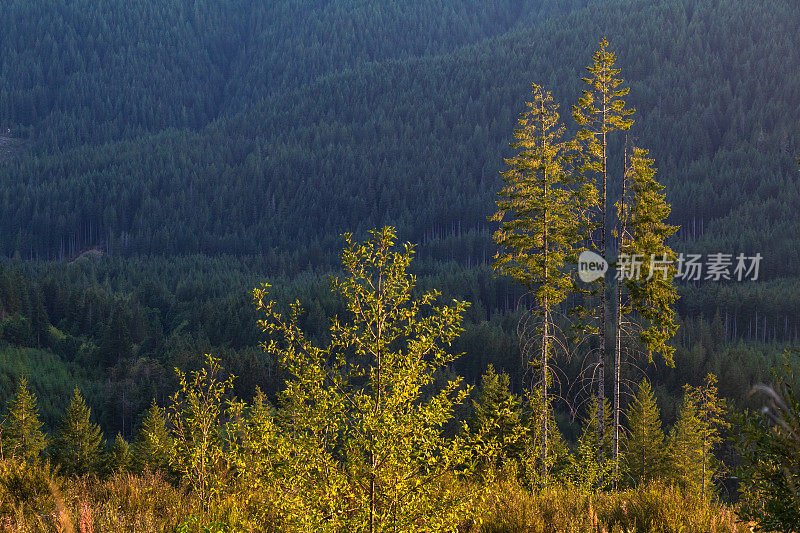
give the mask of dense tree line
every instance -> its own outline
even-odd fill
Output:
[[[450,425],[471,390],[456,376],[438,373],[459,356],[447,349],[461,332],[466,301],[441,304],[438,291],[415,292],[415,278],[407,272],[413,255],[412,246],[396,247],[392,228],[383,228],[363,243],[354,243],[349,235],[343,259],[343,275],[334,279],[330,290],[342,296],[347,313],[329,324],[330,341],[320,346],[308,339],[299,324],[300,303],[292,304],[286,315],[265,286],[252,292],[263,317],[258,322],[265,338],[262,348],[278,360],[287,378],[273,404],[258,388],[252,401],[238,400],[233,391],[234,376],[225,374],[219,360],[209,355],[202,366],[190,372],[177,371],[178,384],[163,409],[154,400],[139,423],[131,444],[120,434],[108,442],[79,389],[75,389],[53,432],[44,432],[37,397],[24,377],[17,380],[0,427],[0,504],[4,510],[20,503],[27,506],[10,523],[26,522],[34,506],[48,507],[47,490],[58,500],[57,485],[76,482],[90,488],[108,479],[121,481],[128,497],[139,497],[140,484],[155,472],[161,481],[188,488],[201,520],[209,527],[260,528],[324,531],[356,526],[373,532],[393,529],[455,531],[480,515],[498,476],[536,494],[558,484],[578,493],[599,494],[610,485],[609,466],[596,460],[596,406],[589,403],[577,443],[568,445],[554,424],[546,433],[539,428],[540,410],[554,422],[549,406],[534,395],[511,393],[508,376],[489,367],[459,430]],[[625,412],[626,424],[619,457],[620,486],[639,490],[663,490],[658,500],[676,498],[693,510],[688,517],[631,511],[603,519],[609,524],[652,526],[653,522],[695,524],[712,512],[726,466],[721,447],[732,415],[718,391],[716,375],[708,374],[698,386],[684,385],[679,414],[671,430],[664,430],[655,394],[647,380],[641,380]],[[794,476],[796,439],[797,404],[792,388],[771,392],[775,409],[773,421],[748,413],[736,449],[744,459],[740,469],[746,513],[763,525],[788,524],[797,511],[796,503],[784,501],[786,485],[777,482],[784,476]],[[538,449],[543,439],[548,443],[550,468],[540,475]],[[785,470],[760,461],[757,453],[767,451]],[[85,503],[79,519],[84,525],[96,521]],[[62,524],[71,518],[61,511],[49,514]],[[598,520],[590,507],[588,513],[594,525]],[[788,369],[797,362],[787,356]],[[771,506],[760,505],[765,495]]]
[[[118,142],[68,149],[54,155],[36,152],[20,156],[4,169],[0,181],[5,199],[0,217],[0,248],[5,254],[47,258],[70,257],[95,244],[115,253],[274,253],[304,269],[308,263],[335,265],[339,234],[392,222],[413,242],[454,237],[452,252],[460,261],[478,262],[487,254],[476,235],[486,234],[490,200],[499,183],[497,172],[508,132],[531,77],[554,89],[556,101],[573,101],[580,91],[573,71],[563,65],[576,65],[603,32],[615,35],[615,51],[626,66],[640,120],[637,133],[641,145],[650,146],[674,206],[670,221],[683,227],[678,236],[684,248],[706,252],[770,251],[762,266],[762,277],[788,276],[797,270],[798,258],[790,237],[796,230],[791,207],[796,201],[797,121],[792,118],[792,103],[798,98],[796,85],[788,74],[798,60],[790,43],[799,23],[785,4],[615,2],[547,20],[533,29],[520,30],[446,54],[369,63],[290,89],[264,94],[251,101],[193,129],[177,120],[154,129],[174,128]],[[74,124],[96,122],[89,116],[80,116]],[[210,77],[197,85],[216,86]]]

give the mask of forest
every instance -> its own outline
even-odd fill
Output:
[[[644,0],[354,2],[350,0],[181,0],[169,4],[86,0],[9,0],[0,5],[0,202],[0,529],[19,531],[799,531],[800,507],[794,486],[800,475],[800,407],[795,379],[800,331],[800,97],[799,13],[791,2]],[[582,283],[575,266],[588,249],[609,260],[608,275]],[[687,257],[730,261],[724,275],[683,276]],[[759,256],[758,269],[737,280],[735,259]],[[663,278],[650,258],[667,260]]]

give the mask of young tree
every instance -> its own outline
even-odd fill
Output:
[[[490,364],[481,378],[481,383],[475,398],[472,402],[472,414],[469,421],[469,426],[473,433],[481,433],[499,443],[500,448],[493,466],[502,467],[505,463],[517,461],[521,458],[525,451],[526,443],[526,436],[522,423],[520,399],[509,392],[509,376],[505,373],[496,374],[494,367]]]
[[[59,424],[57,434],[53,441],[53,457],[67,475],[80,475],[99,472],[102,463],[103,437],[99,426],[91,422],[91,410],[86,404],[78,389],[76,388],[69,406]]]
[[[677,227],[665,223],[670,211],[663,192],[664,187],[653,178],[657,170],[652,167],[653,160],[646,158],[648,151],[634,147],[630,163],[625,172],[622,197],[618,204],[619,240],[616,328],[615,342],[614,385],[613,458],[618,459],[619,451],[621,403],[622,341],[623,334],[637,333],[638,340],[647,351],[651,363],[655,352],[662,356],[668,366],[674,367],[674,348],[667,344],[676,331],[674,303],[678,296],[673,281],[676,270],[674,264],[675,254],[666,244],[666,239],[675,233]],[[630,314],[635,314],[639,320],[635,322],[626,319]],[[623,287],[627,290],[628,299],[623,306]],[[615,469],[615,479],[619,476]]]
[[[21,376],[18,380],[16,393],[9,403],[8,412],[2,424],[2,456],[19,459],[30,462],[38,460],[41,453],[47,445],[47,438],[41,429],[43,424],[39,419],[39,415],[36,397],[28,389],[26,378]]]
[[[279,507],[288,526],[296,529],[322,531],[437,531],[451,528],[464,518],[477,493],[454,491],[447,480],[468,466],[473,453],[464,436],[448,439],[442,431],[453,416],[453,408],[467,397],[469,387],[462,387],[460,379],[447,382],[440,391],[433,390],[434,373],[458,357],[446,349],[461,330],[461,322],[466,303],[455,301],[451,306],[436,306],[436,290],[414,298],[415,278],[406,272],[414,254],[410,245],[397,252],[393,228],[370,231],[371,239],[357,245],[348,234],[342,260],[346,278],[333,280],[333,290],[345,299],[347,319],[333,318],[329,343],[321,348],[308,342],[299,327],[300,303],[293,304],[288,319],[276,311],[275,304],[266,300],[267,285],[254,291],[256,302],[267,317],[259,323],[269,338],[263,347],[279,359],[288,377],[276,420],[278,438],[273,450],[273,474]]]
[[[512,147],[521,151],[506,161],[510,168],[502,173],[505,186],[499,193],[498,210],[492,218],[501,223],[493,238],[500,249],[495,258],[495,269],[511,277],[530,291],[534,301],[534,320],[533,335],[539,373],[537,389],[543,406],[540,418],[541,431],[545,438],[541,439],[541,455],[542,475],[547,478],[548,407],[550,402],[548,387],[550,380],[549,364],[555,336],[552,312],[567,296],[573,288],[573,273],[565,267],[575,259],[577,245],[584,235],[586,215],[594,197],[593,188],[578,180],[572,167],[576,153],[574,141],[563,141],[564,128],[550,93],[533,84],[533,101],[526,103],[528,110],[522,114]],[[523,352],[530,351],[526,338],[521,338]]]
[[[622,98],[629,93],[629,89],[620,87],[624,80],[615,77],[622,71],[615,68],[616,58],[615,53],[607,51],[608,41],[604,38],[600,43],[600,47],[593,57],[593,64],[586,68],[591,75],[583,80],[587,86],[577,104],[573,108],[573,117],[581,129],[578,134],[578,140],[582,145],[584,157],[583,168],[584,172],[597,174],[600,183],[599,204],[595,225],[599,234],[599,254],[606,259],[608,166],[608,135],[616,131],[630,129],[634,119],[626,118],[635,113],[633,109],[626,108],[626,103]],[[599,313],[599,341],[596,372],[598,403],[598,443],[603,443],[605,439],[605,417],[603,413],[605,393],[605,364],[607,320],[607,299],[605,278],[601,276],[598,280],[598,290],[600,294]],[[598,461],[603,460],[602,445],[598,451]]]
[[[233,387],[233,375],[221,380],[222,367],[219,360],[207,354],[204,368],[186,374],[175,368],[179,382],[178,391],[171,397],[167,415],[171,431],[172,445],[169,449],[169,464],[186,478],[207,510],[211,508],[214,499],[222,493],[227,469],[227,453],[223,426],[226,421],[226,400]]]
[[[713,451],[722,440],[721,431],[731,426],[725,417],[727,407],[726,401],[718,396],[717,377],[713,374],[707,374],[704,384],[696,387],[686,386],[686,394],[697,409],[697,416],[700,423],[699,428],[699,434],[701,442],[701,498],[705,498],[709,487],[719,471],[720,464],[713,455]]]
[[[105,461],[106,465],[106,472],[113,473],[127,470],[130,466],[131,462],[131,458],[130,447],[127,441],[118,433],[113,444],[111,449],[108,454]]]
[[[131,447],[131,464],[134,470],[141,471],[148,469],[152,471],[162,470],[167,471],[169,464],[169,453],[172,446],[172,440],[166,425],[165,411],[153,400],[143,419],[141,427]]]
[[[635,399],[628,408],[627,414],[628,422],[628,432],[625,442],[625,452],[624,456],[625,470],[636,485],[660,478],[666,474],[668,463],[667,452],[660,417],[660,412],[650,385],[646,380],[642,380],[639,385]]]
[[[578,439],[578,445],[577,449],[570,459],[570,464],[567,470],[567,476],[572,484],[585,491],[599,490],[609,486],[611,479],[609,475],[613,469],[613,462],[610,456],[610,450],[611,436],[608,432],[604,434],[604,442],[598,443],[596,437],[598,433],[598,426],[597,415],[601,410],[597,408],[598,398],[593,396],[587,406],[582,419],[582,432]],[[608,404],[602,411],[606,418],[605,424],[610,425],[612,414]],[[606,455],[598,462],[598,457],[601,453]],[[609,401],[605,399],[606,405]]]
[[[687,494],[700,494],[702,482],[703,443],[700,434],[701,423],[698,417],[697,407],[688,395],[685,395],[680,409],[678,419],[670,434],[669,447],[671,475]]]
[[[525,454],[520,476],[531,486],[539,486],[548,483],[551,478],[560,476],[566,468],[569,462],[569,451],[563,437],[556,424],[555,415],[551,402],[545,403],[542,399],[540,392],[535,390],[533,394],[528,395],[527,401],[522,411],[522,417],[523,425],[527,428]],[[544,459],[548,462],[545,466],[541,464],[543,458],[541,452],[544,438],[548,439],[545,444],[548,453]],[[540,423],[543,416],[548,417],[546,426]],[[547,429],[546,435],[542,429]]]

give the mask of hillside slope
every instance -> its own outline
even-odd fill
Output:
[[[638,109],[632,137],[654,155],[673,207],[673,222],[684,226],[678,238],[709,251],[764,251],[766,276],[794,275],[800,266],[795,244],[800,222],[793,206],[800,202],[795,154],[800,153],[800,86],[794,74],[800,70],[800,52],[793,44],[800,27],[800,14],[788,3],[635,0],[598,5],[550,20],[531,30],[517,31],[448,54],[373,62],[266,96],[260,102],[199,129],[173,129],[120,142],[83,146],[52,154],[28,154],[0,169],[0,252],[35,257],[58,257],[100,242],[116,253],[288,253],[303,248],[302,264],[318,263],[338,248],[341,232],[397,223],[404,237],[417,242],[454,234],[453,257],[481,261],[486,255],[486,215],[491,212],[508,141],[532,80],[547,86],[562,104],[563,117],[580,92],[579,78],[599,38],[609,35],[631,89],[630,102]]]

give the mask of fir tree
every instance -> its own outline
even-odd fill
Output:
[[[41,430],[43,424],[39,419],[39,414],[36,397],[28,389],[26,377],[20,377],[17,384],[17,389],[15,394],[8,404],[8,412],[2,425],[2,455],[27,461],[35,461],[39,459],[41,453],[47,445],[47,438]]]
[[[169,463],[169,451],[171,447],[171,438],[167,429],[164,410],[153,400],[143,419],[141,427],[131,447],[131,465],[134,470],[139,471],[147,469],[151,471],[167,470]]]
[[[697,407],[691,397],[684,395],[677,422],[670,434],[669,445],[670,462],[672,476],[685,492],[692,494],[700,494],[702,485],[703,455],[703,443],[700,435],[701,429],[701,423],[698,417]]]
[[[673,356],[675,349],[667,344],[676,331],[674,303],[678,297],[673,281],[676,270],[674,264],[675,254],[665,243],[678,228],[664,223],[671,210],[662,192],[664,187],[654,179],[656,171],[652,166],[654,160],[646,158],[648,151],[634,147],[632,156],[624,174],[622,196],[618,204],[618,228],[616,232],[620,242],[618,263],[617,306],[615,335],[613,457],[618,460],[619,451],[621,404],[620,390],[622,369],[623,334],[637,334],[638,340],[647,351],[651,363],[655,352],[662,356],[668,366],[674,367]],[[638,321],[627,320],[627,316],[635,313]],[[629,299],[623,305],[623,286]],[[619,474],[615,469],[615,481]]]
[[[714,478],[718,476],[723,466],[712,453],[722,440],[721,431],[731,426],[725,417],[727,402],[718,396],[717,383],[717,377],[713,374],[708,374],[703,384],[696,387],[687,385],[685,389],[689,400],[696,406],[699,423],[699,434],[701,445],[701,463],[700,494],[703,499],[709,492]]]
[[[650,385],[646,380],[642,380],[638,387],[637,393],[627,412],[628,426],[628,432],[625,442],[624,464],[626,472],[636,485],[648,482],[665,476],[668,463],[667,451],[660,418],[660,412]]]
[[[613,470],[613,462],[610,456],[611,446],[611,434],[607,431],[603,436],[603,441],[598,442],[598,429],[597,416],[600,411],[597,397],[593,396],[587,406],[582,419],[582,432],[578,439],[578,448],[570,458],[570,463],[567,472],[567,476],[572,484],[586,491],[590,491],[609,487],[611,480],[609,475]],[[605,424],[610,425],[612,413],[608,405],[609,400],[605,399],[606,405],[602,411],[605,417]],[[604,454],[601,460],[597,460],[599,454]]]
[[[105,461],[106,471],[109,473],[121,472],[126,470],[130,467],[131,461],[131,454],[130,447],[127,441],[118,433],[110,451],[109,451]]]
[[[59,424],[57,434],[53,441],[53,457],[67,475],[81,475],[89,473],[96,473],[101,465],[103,442],[102,434],[99,426],[91,422],[91,410],[86,404],[78,389],[76,387],[71,402]]]
[[[650,355],[651,363],[653,353],[659,354],[669,367],[674,367],[674,347],[667,344],[677,331],[674,304],[678,297],[673,280],[676,270],[674,265],[675,255],[671,248],[666,245],[666,240],[679,229],[665,222],[670,212],[670,206],[665,202],[664,187],[654,179],[656,171],[646,149],[634,148],[629,175],[630,195],[623,216],[624,232],[621,238],[620,252],[630,258],[640,258],[642,262],[638,276],[628,276],[623,280],[630,297],[629,311],[634,311],[646,321],[639,334],[639,339]]]
[[[501,446],[494,466],[501,467],[508,461],[516,461],[520,459],[525,450],[525,432],[522,425],[520,400],[514,395],[509,392],[509,376],[505,373],[496,374],[494,367],[490,364],[481,379],[481,384],[477,391],[476,397],[472,402],[472,413],[469,424],[473,432],[481,432],[489,439],[496,441]]]
[[[573,170],[576,143],[563,140],[564,128],[550,93],[533,84],[533,101],[527,103],[528,110],[522,114],[512,147],[521,151],[506,161],[510,168],[502,173],[505,186],[499,194],[498,212],[491,218],[500,222],[500,228],[494,233],[494,239],[500,249],[496,256],[495,269],[511,277],[529,290],[535,302],[535,325],[522,327],[524,337],[532,337],[536,355],[524,353],[534,361],[539,371],[538,393],[546,405],[549,401],[548,388],[550,380],[549,359],[552,355],[554,330],[553,310],[567,297],[573,286],[572,272],[564,265],[575,261],[577,245],[584,234],[586,214],[594,197],[592,188],[578,180]],[[547,478],[547,438],[543,438],[541,452],[542,475]],[[543,413],[540,423],[542,435],[548,434],[548,417]],[[521,338],[523,352],[530,351],[528,338]]]
[[[577,105],[573,106],[573,117],[580,127],[578,139],[582,144],[584,157],[583,170],[588,173],[593,173],[599,177],[599,207],[596,217],[596,225],[600,240],[598,253],[606,259],[608,175],[608,135],[614,131],[630,129],[634,119],[626,118],[635,113],[633,109],[626,108],[626,103],[622,98],[629,93],[629,89],[620,87],[624,80],[615,77],[622,71],[615,68],[616,58],[615,54],[607,50],[609,42],[604,38],[600,43],[600,47],[593,57],[593,64],[586,69],[591,76],[582,79],[587,86]],[[598,442],[600,446],[598,453],[598,461],[603,459],[602,444],[605,440],[605,416],[603,412],[605,405],[605,363],[607,320],[607,298],[605,277],[599,277],[598,282],[598,291],[600,296],[598,333],[599,339],[596,370],[598,403]]]

